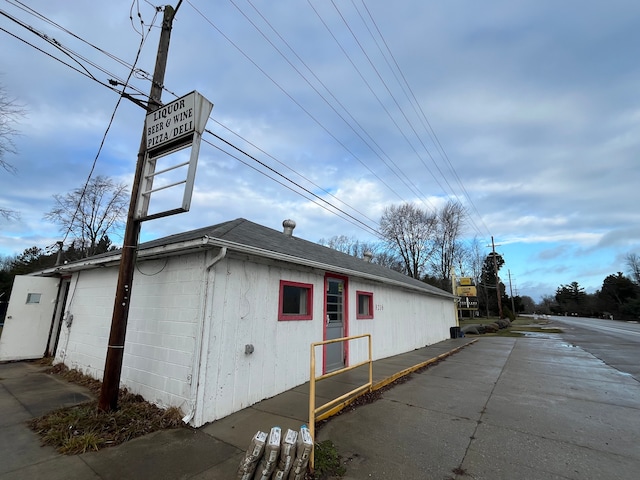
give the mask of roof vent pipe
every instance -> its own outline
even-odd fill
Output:
[[[293,233],[293,231],[296,226],[296,222],[290,219],[288,219],[283,221],[282,226],[283,224],[283,233],[288,236],[291,237]]]
[[[64,243],[61,241],[57,241],[56,243],[58,247],[57,258],[55,265],[55,266],[59,266],[63,264],[63,249]]]
[[[370,251],[365,251],[363,254],[363,256],[366,262],[371,263],[373,258],[373,253]]]

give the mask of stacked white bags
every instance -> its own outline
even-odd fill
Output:
[[[280,427],[273,427],[268,434],[260,430],[255,434],[239,466],[236,478],[238,480],[303,480],[307,471],[308,463],[313,447],[313,441],[307,426],[303,425],[298,432],[288,429],[283,437]]]

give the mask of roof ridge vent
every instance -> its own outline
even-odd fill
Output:
[[[292,238],[293,230],[295,229],[296,225],[295,221],[294,221],[290,219],[287,219],[282,222],[283,228],[283,233],[288,236]]]

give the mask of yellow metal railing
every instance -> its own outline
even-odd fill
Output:
[[[346,406],[357,394],[366,391],[371,391],[373,384],[373,380],[372,343],[371,334],[365,334],[356,336],[346,337],[312,343],[311,347],[310,374],[309,417],[309,430],[315,445],[315,422],[322,420],[336,413]],[[357,364],[350,366],[318,376],[316,376],[316,358],[315,351],[317,346],[340,342],[346,342],[366,337],[368,340],[368,359]],[[318,407],[315,404],[316,382],[360,367],[367,364],[369,365],[369,382],[354,389],[337,398],[326,403]],[[310,459],[310,465],[312,472],[314,467],[314,457],[313,450]],[[327,410],[320,415],[316,415],[323,410]]]

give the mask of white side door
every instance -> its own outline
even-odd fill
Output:
[[[52,323],[60,279],[48,277],[22,276],[16,276],[14,282],[3,329],[0,338],[0,361],[42,358],[46,350]]]

